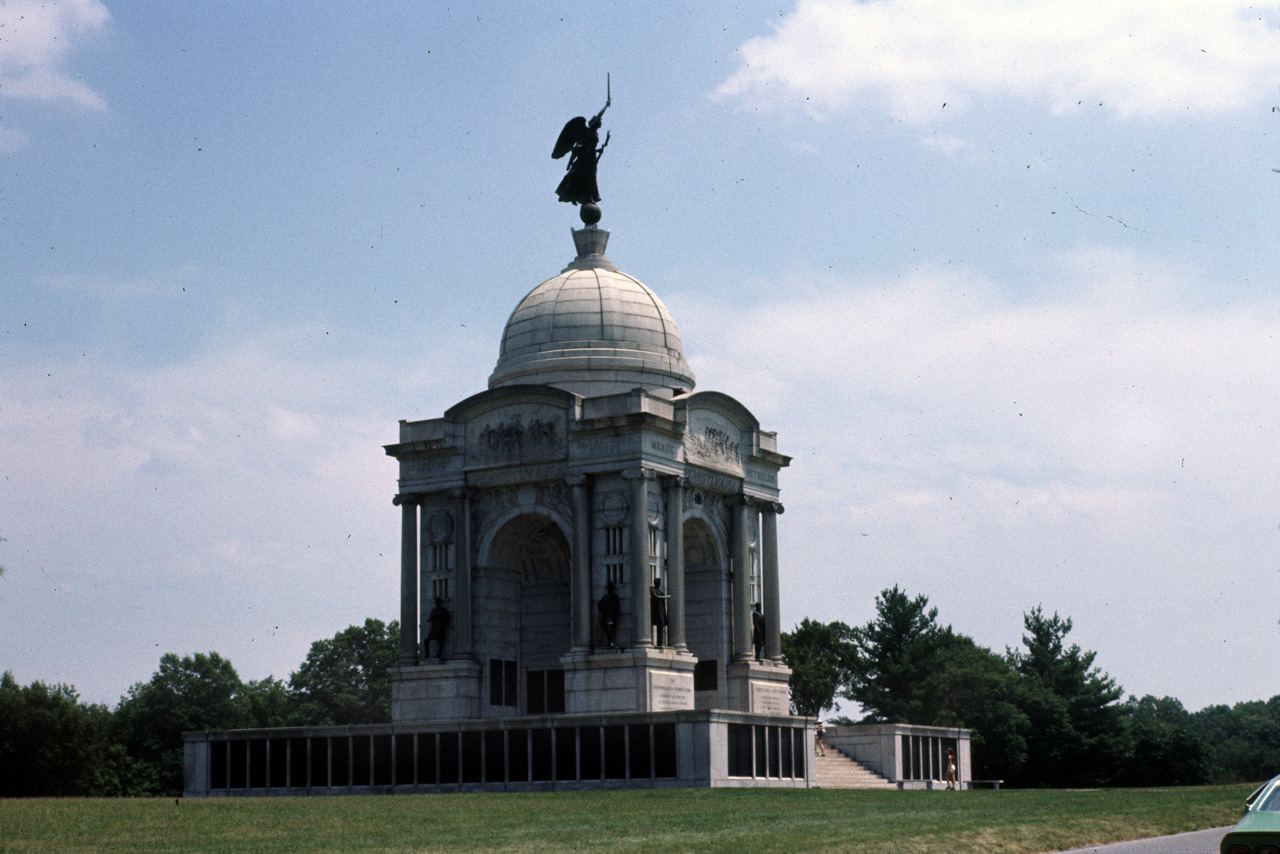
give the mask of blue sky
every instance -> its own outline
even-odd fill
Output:
[[[73,683],[87,699],[112,704],[168,652],[221,651],[246,678],[288,677],[314,641],[368,617],[398,616],[398,521],[394,468],[380,447],[396,440],[396,419],[432,417],[485,386],[507,315],[525,293],[569,261],[575,210],[554,200],[563,165],[547,156],[564,121],[602,107],[608,72],[614,93],[600,178],[610,258],[660,293],[679,325],[699,387],[739,397],[795,460],[782,481],[783,620],[870,620],[877,591],[894,584],[930,597],[942,621],[997,650],[1020,643],[1022,613],[1037,605],[1075,619],[1073,636],[1129,693],[1178,696],[1190,709],[1275,695],[1280,675],[1271,652],[1280,633],[1280,236],[1280,9],[1229,2],[952,2],[650,3],[291,4],[7,3],[0,5],[0,479],[0,662],[20,680]]]

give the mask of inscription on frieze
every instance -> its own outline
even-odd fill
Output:
[[[740,482],[734,478],[693,467],[686,468],[686,474],[691,484],[709,490],[722,493],[735,493],[739,491]]]
[[[617,455],[623,453],[627,450],[622,437],[614,436],[607,436],[574,440],[572,447],[574,459]]]
[[[647,446],[649,450],[666,455],[674,458],[678,453],[680,446],[675,443],[650,437],[647,442]]]
[[[456,456],[419,459],[402,459],[401,464],[401,477],[407,479],[420,478],[443,473],[460,468],[461,457]]]
[[[750,465],[746,468],[746,477],[753,482],[774,487],[778,485],[778,476],[777,472],[760,466]]]
[[[528,483],[561,479],[567,474],[567,466],[561,463],[517,467],[495,470],[467,472],[467,482],[469,486],[482,487]]]

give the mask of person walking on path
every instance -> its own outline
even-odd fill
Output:
[[[824,724],[820,719],[816,721],[815,738],[815,748],[818,756],[825,756],[825,746],[823,741],[824,731]]]
[[[947,753],[946,790],[958,790],[956,771],[956,766],[954,752],[952,749],[948,749]]]

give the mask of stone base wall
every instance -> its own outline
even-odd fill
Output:
[[[530,716],[516,719],[439,721],[428,723],[184,733],[185,793],[188,797],[491,791],[521,791],[685,787],[809,787],[813,783],[812,722],[801,718],[720,712],[685,711],[649,714]]]

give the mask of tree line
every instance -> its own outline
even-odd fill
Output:
[[[385,723],[391,720],[390,670],[399,655],[399,623],[367,619],[363,626],[351,626],[331,638],[314,642],[301,666],[285,682],[273,677],[242,682],[231,662],[214,652],[180,657],[172,653],[163,655],[152,679],[132,685],[114,708],[81,702],[73,686],[35,682],[23,688],[7,670],[0,678],[0,770],[0,796],[137,796],[181,794],[183,779],[182,731],[343,724]]]
[[[1176,698],[1127,697],[1113,679],[1094,665],[1096,654],[1067,642],[1072,620],[1035,608],[1025,614],[1022,647],[997,654],[939,622],[925,595],[911,597],[895,586],[876,597],[876,617],[860,628],[805,619],[782,638],[784,655],[792,670],[792,711],[815,718],[833,709],[838,698],[855,702],[866,712],[863,721],[971,727],[975,778],[1004,780],[1008,786],[1158,786],[1263,780],[1280,771],[1280,697],[1188,712]],[[73,686],[35,682],[24,688],[6,671],[0,683],[0,796],[133,796],[181,794],[183,763],[181,732],[192,730],[376,723],[390,722],[390,671],[399,653],[399,623],[371,619],[312,644],[305,661],[288,679],[241,680],[231,662],[217,654],[163,655],[152,679],[132,685],[114,708],[81,702]]]
[[[1038,606],[1025,614],[1022,647],[997,654],[947,626],[941,626],[925,595],[911,597],[895,585],[876,597],[876,616],[863,627],[806,619],[782,638],[784,658],[792,668],[792,712],[815,717],[834,709],[838,698],[853,701],[865,711],[861,722],[891,722],[971,728],[975,779],[1003,779],[1007,785],[1026,787],[1158,786],[1266,780],[1280,771],[1280,698],[1215,706],[1191,713],[1175,697],[1127,697],[1115,680],[1093,664],[1097,654],[1066,642],[1073,622]]]

